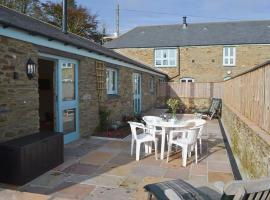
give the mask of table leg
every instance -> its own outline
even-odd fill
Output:
[[[160,159],[163,160],[164,158],[165,144],[166,132],[165,127],[162,128],[161,141],[161,150]]]

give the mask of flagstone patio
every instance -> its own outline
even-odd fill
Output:
[[[101,139],[81,139],[75,142],[65,145],[65,162],[61,165],[21,187],[0,185],[0,200],[15,199],[38,199],[42,200],[49,199],[57,200],[72,199],[89,199],[94,200],[115,199],[119,200],[136,199],[146,199],[146,194],[142,188],[145,184],[180,178],[189,182],[216,197],[220,194],[214,191],[213,183],[217,181],[227,182],[234,179],[227,151],[226,151],[218,121],[215,119],[211,121],[207,120],[207,126],[204,133],[203,148],[203,154],[199,158],[197,166],[191,157],[186,168],[181,166],[180,152],[176,152],[170,159],[169,163],[164,160],[155,160],[153,155],[145,157],[142,154],[140,162],[135,161],[135,155],[130,156],[130,137],[120,141],[113,141]],[[190,118],[190,115],[182,115],[178,118]]]

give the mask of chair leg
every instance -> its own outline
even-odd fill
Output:
[[[135,140],[132,138],[131,143],[131,157],[133,155],[133,151],[134,145]]]
[[[155,150],[155,159],[158,160],[157,153],[157,147],[158,143],[157,142],[159,141],[155,140],[154,142]]]
[[[167,158],[167,162],[168,164],[170,152],[172,147],[172,144],[170,143],[168,143],[168,147]]]
[[[199,138],[200,151],[200,155],[202,155],[202,140],[203,139]]]
[[[189,147],[185,146],[183,147],[182,148],[182,157],[183,163],[183,167],[186,167],[187,157],[187,151],[188,149],[187,148]]]
[[[192,154],[193,149],[194,151],[194,146],[193,145],[189,147],[188,150],[188,157],[190,158]]]
[[[148,149],[149,147],[148,153],[151,154],[152,152],[152,142],[148,142]]]
[[[140,148],[141,144],[142,143],[136,142],[136,161],[139,161],[140,155]]]
[[[197,146],[197,142],[195,145],[195,163],[197,164],[198,159]]]

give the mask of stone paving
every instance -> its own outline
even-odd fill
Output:
[[[65,162],[59,166],[23,186],[19,187],[0,184],[0,200],[16,199],[29,200],[35,199],[40,200],[50,199],[51,200],[68,200],[72,199],[85,200],[101,200],[112,199],[122,200],[147,199],[143,187],[145,184],[180,178],[183,179],[209,193],[213,196],[213,199],[218,199],[219,195],[214,189],[213,183],[217,181],[227,182],[234,179],[226,150],[223,141],[219,125],[217,120],[208,121],[204,134],[203,147],[203,153],[199,158],[197,166],[194,162],[194,155],[189,160],[186,168],[181,166],[181,162],[180,153],[178,152],[171,156],[169,163],[159,160],[155,160],[153,155],[149,155],[145,157],[142,153],[140,162],[135,162],[135,155],[130,156],[130,138],[120,141],[115,141],[96,139],[81,139],[75,142],[65,145]],[[187,118],[191,116],[186,115],[178,117],[182,118]]]

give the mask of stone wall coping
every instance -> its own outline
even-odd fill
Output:
[[[270,133],[269,133],[262,129],[253,122],[247,118],[243,115],[233,108],[225,104],[224,102],[225,106],[226,106],[236,115],[250,128],[261,138],[269,145],[270,145]]]

